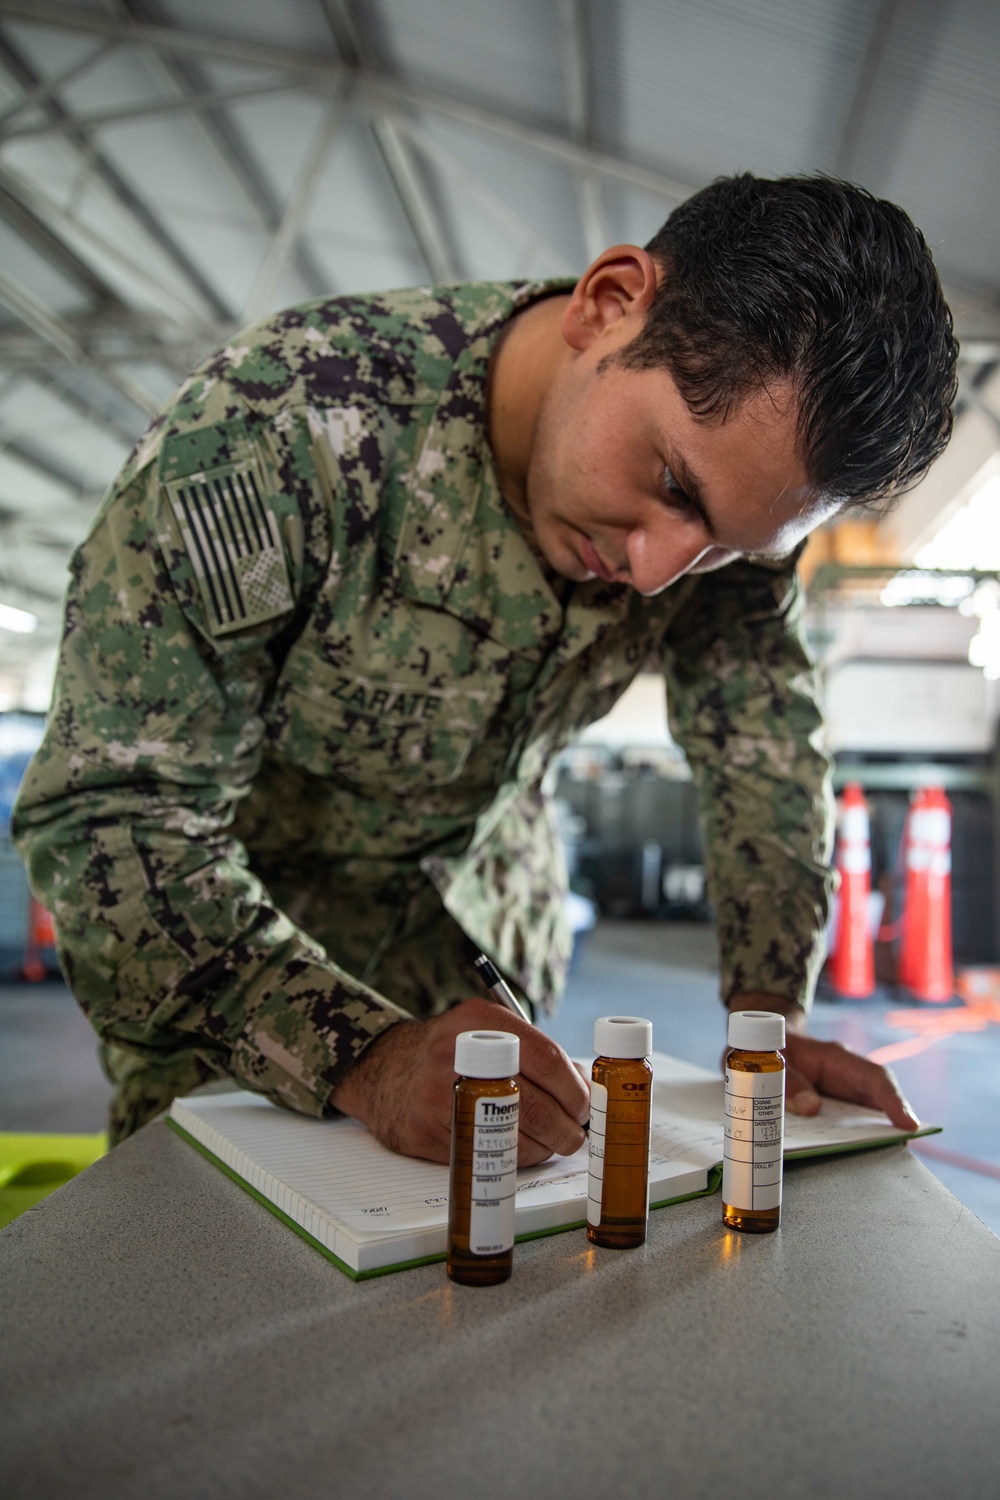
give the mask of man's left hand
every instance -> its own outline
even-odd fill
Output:
[[[755,1009],[777,1011],[786,1016],[786,1105],[791,1112],[811,1117],[820,1111],[822,1094],[882,1111],[898,1129],[917,1130],[921,1123],[901,1091],[892,1071],[834,1042],[823,1041],[805,1034],[805,1014],[800,1006],[767,994],[732,996],[728,1004],[728,1010]]]

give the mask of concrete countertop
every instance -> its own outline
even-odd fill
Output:
[[[1000,1494],[1000,1242],[901,1146],[788,1169],[783,1226],[776,1236],[740,1236],[722,1229],[718,1196],[654,1212],[647,1245],[629,1253],[590,1249],[581,1230],[518,1246],[514,1279],[495,1289],[452,1287],[439,1264],[355,1285],[160,1123],[153,1124],[0,1234],[0,1468],[6,1500],[232,1497],[504,1497],[803,1497],[931,1497]]]

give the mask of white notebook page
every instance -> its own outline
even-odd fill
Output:
[[[347,1118],[318,1121],[280,1109],[259,1096],[242,1091],[176,1100],[171,1112],[176,1122],[232,1166],[234,1151],[254,1164],[248,1181],[308,1229],[315,1214],[360,1235],[401,1232],[443,1225],[447,1217],[448,1167],[397,1155],[378,1143],[363,1126]],[[723,1152],[723,1085],[720,1076],[660,1054],[655,1054],[650,1177],[651,1203],[705,1188],[709,1170],[721,1161]],[[578,1153],[518,1172],[518,1227],[545,1227],[545,1207],[579,1201],[579,1219],[585,1218],[588,1154],[586,1143]],[[901,1136],[880,1113],[826,1100],[821,1115],[812,1121],[789,1114],[786,1121],[786,1153]],[[547,1219],[549,1225],[572,1220],[564,1214]],[[307,1201],[306,1218],[298,1210],[297,1198]]]

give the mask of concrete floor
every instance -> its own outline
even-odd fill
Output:
[[[653,1021],[655,1047],[709,1068],[717,1068],[724,1039],[724,1017],[717,1000],[715,941],[712,929],[701,924],[605,922],[586,937],[578,950],[564,1003],[557,1017],[543,1025],[571,1054],[591,1055],[594,1019],[608,1013],[644,1015]],[[0,1131],[91,1133],[103,1128],[110,1089],[98,1066],[94,1035],[62,983],[0,985]],[[893,1064],[905,1092],[921,1118],[946,1128],[927,1145],[979,1162],[996,1175],[969,1170],[923,1156],[928,1168],[999,1236],[1000,1223],[1000,1025],[981,1032],[947,1036],[922,1053]],[[866,1053],[907,1036],[885,1019],[900,1002],[883,998],[862,1002],[817,1002],[810,1029]]]

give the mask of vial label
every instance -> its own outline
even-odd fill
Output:
[[[608,1093],[606,1086],[596,1082],[591,1082],[591,1109],[589,1129],[589,1160],[587,1222],[592,1226],[601,1224]]]
[[[747,1211],[777,1208],[781,1202],[785,1070],[762,1073],[727,1070],[725,1074],[725,1130],[722,1197],[725,1204]]]
[[[518,1095],[480,1097],[476,1102],[473,1133],[472,1187],[469,1241],[470,1253],[478,1255],[495,1255],[511,1249],[514,1242],[518,1112]]]

